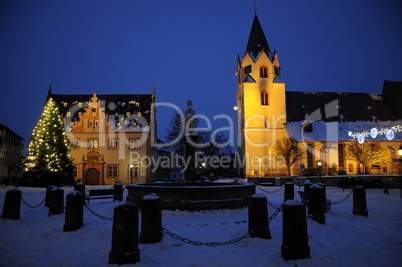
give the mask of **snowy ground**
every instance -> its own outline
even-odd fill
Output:
[[[352,197],[338,205],[334,205],[326,215],[326,225],[321,225],[308,218],[308,230],[311,259],[285,261],[281,256],[282,234],[282,212],[270,224],[272,239],[246,238],[234,244],[216,247],[189,245],[165,235],[161,243],[153,244],[140,244],[141,261],[134,266],[192,266],[196,267],[227,266],[377,266],[402,266],[402,200],[399,189],[390,189],[390,195],[383,194],[381,189],[367,189],[367,197],[368,217],[352,215]],[[112,221],[99,219],[84,208],[84,226],[76,232],[63,232],[65,214],[48,217],[48,208],[43,206],[33,209],[21,202],[21,220],[0,220],[0,266],[106,266],[111,245]],[[174,211],[163,211],[163,227],[180,236],[202,242],[220,242],[243,236],[247,233],[247,208],[242,209],[198,212]],[[108,200],[91,201],[90,207],[98,213],[107,217],[113,216],[113,208],[121,203]],[[21,188],[23,197],[30,205],[36,205],[44,199],[45,189]],[[334,202],[342,200],[350,191],[336,188],[327,188],[327,198]],[[257,193],[264,193],[274,205],[280,206],[283,199],[283,189],[275,193],[265,193],[258,189]],[[3,208],[6,189],[0,188],[0,208]],[[280,187],[263,187],[264,190],[272,191]],[[64,188],[66,196],[72,188]],[[275,211],[269,207],[269,215]],[[295,194],[296,199],[300,198]]]

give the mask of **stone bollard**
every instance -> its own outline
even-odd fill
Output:
[[[109,264],[130,264],[135,263],[140,261],[140,252],[138,246],[138,210],[135,205],[130,203],[126,203],[118,206],[114,208],[113,228],[112,233],[112,246],[111,250],[109,254]]]
[[[74,185],[74,191],[78,191],[81,195],[81,197],[84,204],[86,199],[85,185],[82,183],[78,183]]]
[[[281,252],[281,257],[287,260],[291,259],[294,260],[308,258],[310,258],[310,248],[308,244],[308,238],[305,205],[297,200],[287,200],[283,206],[283,228]]]
[[[303,203],[306,205],[308,205],[309,201],[309,192],[310,186],[313,184],[309,181],[311,180],[306,180],[304,184],[304,192]]]
[[[65,223],[63,229],[64,232],[71,231],[75,231],[79,229],[84,225],[83,220],[83,206],[84,202],[82,200],[82,194],[78,191],[73,191],[73,192],[67,195],[66,198],[66,204]]]
[[[57,187],[55,186],[48,186],[46,189],[45,202],[44,206],[49,207],[49,206],[50,200],[49,202],[50,196],[50,191],[55,188]]]
[[[22,194],[20,190],[17,189],[7,190],[3,207],[3,211],[1,217],[3,219],[7,219],[20,220],[20,211]]]
[[[286,184],[285,182],[284,198],[285,201],[289,199],[294,199],[294,184],[290,182],[287,182]]]
[[[122,184],[120,183],[116,183],[113,188],[114,192],[113,202],[114,201],[122,201],[123,199],[123,189],[124,191]]]
[[[365,188],[362,186],[357,186],[353,188],[353,215],[362,215],[365,217],[369,216],[368,215],[366,199]]]
[[[326,198],[326,188],[325,184],[320,182],[320,183],[317,184],[320,185],[323,189],[324,205],[324,213],[327,213]]]
[[[141,229],[140,238],[139,242],[143,244],[152,243],[156,243],[161,242],[162,238],[163,238],[162,227],[161,203],[161,199],[157,195],[152,193],[152,194],[143,197],[142,203],[141,224]]]
[[[310,186],[309,190],[310,196],[308,211],[309,217],[321,224],[325,224],[325,205],[324,188],[317,184],[313,184],[315,185]]]
[[[64,190],[60,188],[55,187],[51,189],[49,193],[49,216],[52,215],[62,214],[64,211]]]
[[[249,197],[248,222],[249,220],[248,231],[251,237],[257,237],[265,239],[272,239],[269,227],[268,217],[267,200],[265,195],[257,193]]]

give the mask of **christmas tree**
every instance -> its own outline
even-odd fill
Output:
[[[73,169],[72,161],[69,154],[69,141],[66,135],[62,119],[59,112],[56,102],[49,96],[46,105],[45,105],[39,120],[33,132],[30,143],[28,146],[28,155],[25,161],[24,168],[24,177],[28,180],[30,184],[36,186],[59,185],[70,183],[73,181],[72,175]]]

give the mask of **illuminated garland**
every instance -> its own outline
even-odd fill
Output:
[[[399,132],[402,132],[402,127],[401,125],[397,125],[392,127],[386,128],[382,128],[378,130],[377,128],[373,128],[369,131],[359,132],[355,132],[349,131],[347,135],[357,140],[360,144],[364,143],[365,139],[365,138],[370,137],[374,139],[375,139],[379,136],[386,135],[384,136],[388,139],[387,140],[391,141],[395,138],[395,134]]]

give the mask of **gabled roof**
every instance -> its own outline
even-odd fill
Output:
[[[373,121],[377,120],[382,121],[394,121],[402,119],[402,117],[395,112],[393,107],[383,94],[353,93],[338,93],[316,92],[286,92],[287,122],[298,121],[302,121],[306,119],[306,114],[309,114],[310,120],[315,121],[320,120],[325,122],[336,121]],[[402,94],[399,98],[395,98],[394,101],[401,103],[402,99]]]
[[[402,81],[384,81],[382,93],[384,98],[386,99],[391,106],[395,116],[399,118],[402,118]]]
[[[105,109],[105,113],[111,115],[126,116],[127,112],[130,112],[131,114],[141,112],[141,116],[145,118],[148,123],[150,122],[150,118],[152,98],[152,94],[140,94],[106,95],[101,95],[97,94],[101,107]],[[66,117],[67,112],[72,110],[74,114],[71,115],[78,118],[78,112],[83,111],[83,107],[84,108],[88,107],[88,103],[93,96],[94,95],[70,95],[54,94],[50,94],[49,97],[52,97],[58,105],[60,111],[63,117]],[[82,103],[82,108],[77,109],[78,103]],[[136,104],[138,101],[139,105]]]
[[[246,51],[246,53],[252,53],[255,59],[258,55],[260,51],[264,51],[268,54],[269,51],[270,53],[270,49],[264,33],[258,18],[256,14],[255,14],[247,46]]]

